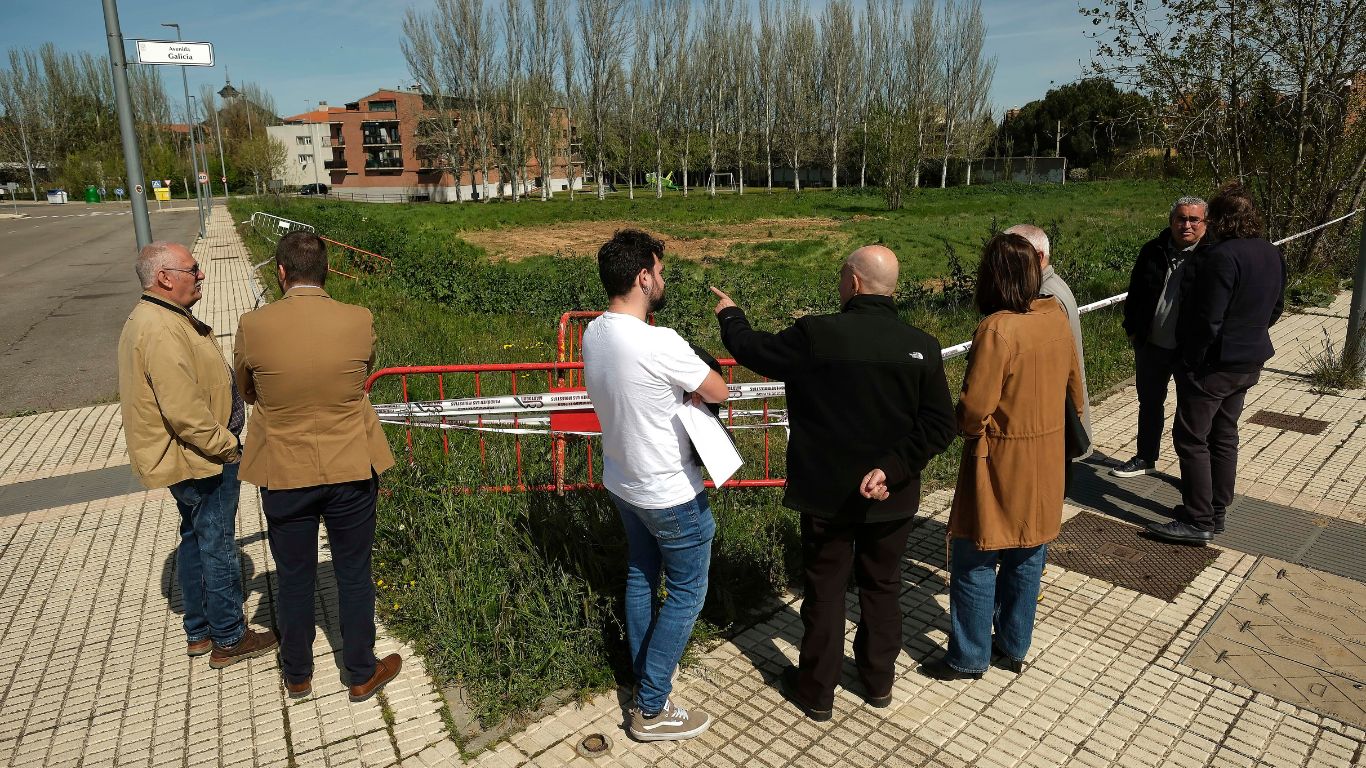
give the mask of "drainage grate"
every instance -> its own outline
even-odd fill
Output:
[[[1059,538],[1048,547],[1048,560],[1062,567],[1102,579],[1115,584],[1169,601],[1174,600],[1193,579],[1218,556],[1213,548],[1174,545],[1143,537],[1136,527],[1088,513],[1081,513],[1063,524]]]
[[[1248,419],[1249,423],[1311,435],[1319,435],[1329,426],[1330,422],[1305,417],[1265,410],[1261,410]]]
[[[1366,727],[1366,645],[1362,640],[1366,627],[1366,585],[1270,558],[1262,558],[1242,585],[1193,646],[1184,661],[1191,666],[1221,678],[1362,727]]]

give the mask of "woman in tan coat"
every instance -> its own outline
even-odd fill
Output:
[[[948,528],[951,541],[950,590],[951,635],[946,656],[921,666],[923,673],[938,679],[981,678],[996,650],[1011,670],[1020,671],[1030,644],[1047,543],[1057,537],[1060,527],[1066,465],[1065,412],[1068,400],[1080,410],[1083,400],[1080,367],[1067,317],[1053,297],[1039,297],[1040,267],[1032,246],[1019,235],[997,235],[986,245],[979,270],[975,300],[984,317],[976,328],[956,417],[965,444]]]

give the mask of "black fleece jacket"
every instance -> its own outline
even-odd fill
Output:
[[[1174,265],[1174,258],[1178,251],[1172,242],[1170,229],[1164,228],[1160,233],[1141,248],[1131,273],[1128,288],[1128,296],[1124,303],[1123,327],[1127,335],[1134,337],[1134,346],[1142,346],[1149,337],[1158,302],[1166,282],[1167,271]],[[1210,245],[1210,239],[1208,234],[1186,258]]]
[[[848,523],[895,520],[913,516],[918,509],[921,472],[932,457],[946,449],[955,435],[953,406],[946,380],[938,339],[900,320],[894,300],[887,296],[861,295],[853,297],[839,314],[804,317],[777,335],[752,329],[740,308],[727,308],[718,315],[723,343],[740,365],[786,384],[790,436],[787,451],[787,477],[783,505],[806,514]],[[889,499],[869,501],[858,492],[863,475],[875,468],[881,468],[888,477]]]

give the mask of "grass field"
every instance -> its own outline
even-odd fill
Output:
[[[257,209],[315,225],[322,235],[391,257],[394,265],[377,267],[334,252],[334,267],[360,275],[358,281],[332,276],[327,287],[335,298],[368,306],[375,312],[380,366],[482,362],[547,361],[554,359],[555,319],[566,309],[600,309],[604,303],[590,248],[564,244],[629,223],[658,233],[677,246],[665,269],[671,304],[657,319],[722,357],[707,285],[726,288],[760,329],[780,330],[798,313],[836,311],[836,271],[843,256],[856,245],[881,241],[899,253],[904,271],[899,303],[904,316],[948,344],[967,340],[978,319],[969,299],[978,250],[992,232],[1018,222],[1038,223],[1054,235],[1055,264],[1082,303],[1123,291],[1136,249],[1164,225],[1169,201],[1190,191],[1156,182],[1113,182],[1050,187],[1002,186],[918,191],[902,210],[889,214],[876,192],[751,193],[707,199],[706,195],[568,200],[396,206],[278,198],[234,199],[233,214],[241,222]],[[595,690],[624,677],[620,604],[625,549],[616,515],[600,494],[469,494],[450,490],[511,478],[516,460],[507,440],[491,436],[483,447],[469,433],[454,433],[448,459],[436,434],[417,437],[415,463],[385,474],[375,566],[383,618],[390,627],[422,651],[435,675],[468,690],[487,723],[530,708],[556,689]],[[708,605],[697,636],[710,636],[750,620],[747,612],[797,574],[797,516],[780,506],[774,489],[713,493],[718,528]],[[1094,313],[1083,320],[1088,378],[1094,395],[1131,374],[1131,358],[1114,309]],[[929,487],[952,484],[958,446],[937,459],[926,472]],[[543,472],[547,448],[523,451],[527,471]],[[243,228],[256,260],[267,257],[271,246]],[[956,390],[962,378],[962,358],[949,364],[950,387]],[[544,391],[544,378],[519,380],[520,391]],[[397,454],[406,450],[401,433],[391,432]],[[375,394],[377,402],[398,396],[388,388]]]

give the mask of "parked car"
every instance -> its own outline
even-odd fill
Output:
[[[320,183],[314,183],[301,186],[299,193],[301,195],[327,195],[329,191],[328,185]]]

